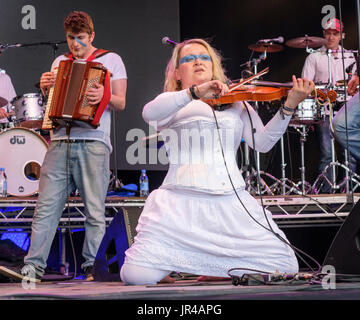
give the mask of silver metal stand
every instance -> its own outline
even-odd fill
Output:
[[[324,185],[324,184],[328,184],[330,187],[330,192],[334,193],[338,191],[349,194],[350,192],[352,193],[359,187],[360,183],[360,176],[353,172],[349,167],[349,163],[346,150],[345,151],[345,165],[341,163],[336,160],[335,147],[335,142],[333,137],[331,137],[332,160],[325,168],[322,173],[318,176],[313,185],[312,189],[315,194],[319,193]],[[336,174],[337,168],[342,168],[345,172],[345,177],[341,183],[337,184]],[[327,173],[330,169],[332,173],[331,182],[327,176]],[[350,188],[350,180],[352,183],[352,188]]]
[[[257,171],[252,167],[251,171],[246,173],[245,181],[246,185],[246,190],[251,193],[259,195],[261,194],[274,195],[280,195],[278,194],[288,195],[292,193],[301,194],[302,192],[295,183],[286,177],[286,173],[285,168],[286,168],[284,146],[283,135],[280,140],[281,152],[281,164],[282,176],[280,180],[270,174],[263,171]],[[257,172],[261,173],[260,174],[260,186],[258,186]],[[269,180],[273,182],[271,185],[268,185],[264,179],[265,177]]]
[[[260,152],[256,151],[255,154],[255,161],[256,171],[254,168],[246,167],[249,168],[247,174],[245,181],[248,185],[247,189],[250,193],[254,193],[258,195],[263,194],[264,192],[270,195],[274,195],[271,189],[261,177],[261,173],[267,175],[274,179],[278,180],[270,175],[261,171],[260,166]],[[266,60],[266,49],[259,57],[258,59],[252,59],[254,74],[258,73],[257,67],[261,60]],[[255,111],[258,112],[258,102],[255,102]],[[245,142],[245,148],[248,157],[248,147]],[[257,188],[254,190],[254,182],[256,181]],[[258,171],[260,174],[259,182],[257,178],[258,176]]]
[[[286,165],[285,160],[284,141],[283,137],[282,135],[280,139],[281,155],[281,192],[283,195],[287,195],[293,192],[299,194],[301,194],[301,190],[297,187],[295,183],[286,177],[286,170],[285,170],[287,163]]]
[[[116,136],[117,138],[116,125],[117,115],[114,109],[111,112],[111,120],[112,126],[113,140],[112,142],[114,146],[113,155],[114,153],[114,172],[112,172],[109,183],[109,188],[113,188],[113,191],[117,191],[120,190],[123,185],[121,181],[118,177],[117,156],[117,141]]]
[[[301,194],[303,195],[311,193],[312,189],[312,187],[310,183],[306,181],[305,176],[305,170],[306,172],[305,163],[305,143],[307,138],[308,130],[307,126],[305,125],[290,125],[295,128],[298,133],[299,131],[300,137],[301,158],[301,165],[300,169],[301,175],[301,179],[297,184],[296,182],[296,187],[300,189],[301,190]]]
[[[60,270],[61,274],[66,275],[68,275],[69,271],[69,264],[66,260],[66,229],[64,228],[60,228],[60,242],[61,250],[60,255],[61,253],[60,266]]]

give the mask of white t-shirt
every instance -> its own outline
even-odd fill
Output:
[[[3,107],[6,111],[11,111],[7,108],[10,106],[11,99],[12,100],[16,97],[16,93],[11,80],[9,76],[5,73],[4,72],[0,72],[0,97],[4,98],[9,102],[7,106]],[[1,120],[0,118],[0,123],[4,123],[8,122],[8,118],[2,118]]]
[[[112,149],[110,137],[111,123],[111,112],[108,105],[105,110],[100,119],[100,123],[99,127],[95,129],[91,128],[86,128],[78,126],[71,127],[70,139],[77,139],[96,140],[101,141],[106,144],[111,153]],[[98,58],[93,60],[93,62],[99,62],[111,72],[112,76],[110,82],[121,79],[127,79],[126,70],[123,62],[120,56],[116,53],[110,52]],[[65,127],[59,127],[61,128],[51,131],[51,140],[63,140],[68,138],[66,134]],[[55,59],[52,65],[51,70],[53,71],[59,65],[60,61],[69,59],[65,55],[61,55]],[[111,93],[112,91],[112,85],[111,87]]]
[[[319,52],[312,53],[308,55],[305,61],[302,72],[302,77],[315,82],[316,83],[323,83],[327,84],[329,80],[329,74],[328,57],[326,51],[326,47],[322,46]],[[330,57],[331,67],[331,72],[332,84],[334,84],[338,81],[344,79],[343,64],[341,56],[341,52],[339,52],[335,57],[332,53]],[[355,59],[353,53],[346,52],[346,49],[344,49],[344,61],[345,69],[350,65],[354,63]],[[352,68],[353,73],[356,69],[356,62]],[[342,51],[341,46],[339,46],[339,51]],[[345,74],[346,78],[347,76],[346,72]]]

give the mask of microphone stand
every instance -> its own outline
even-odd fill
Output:
[[[255,172],[247,173],[246,175],[248,180],[251,182],[251,177],[254,173],[255,177],[260,177],[260,179],[257,179],[257,191],[260,196],[262,193],[261,189],[261,185],[262,185],[267,193],[272,195],[272,193],[270,189],[267,185],[264,180],[261,179],[260,174],[261,174],[260,163],[260,152],[256,151],[254,152],[255,158]],[[259,63],[267,58],[267,53],[265,49],[264,52],[258,57],[260,58],[255,58],[241,65],[242,66],[247,65],[249,68],[252,67],[254,71],[252,72],[257,75],[258,70],[257,68]],[[245,167],[250,170],[249,152],[249,148],[246,142],[244,146],[245,150]],[[255,107],[255,111],[258,112],[258,102],[255,102],[254,107]]]
[[[68,42],[63,40],[61,41],[50,41],[33,43],[21,44],[10,44],[1,45],[0,43],[0,52],[3,52],[8,49],[11,48],[29,47],[40,46],[45,45],[52,46],[54,55],[54,60],[56,57],[56,53],[60,44],[64,44]]]
[[[348,133],[348,122],[347,103],[347,99],[346,90],[348,89],[345,89],[345,99],[344,109],[345,113],[345,127],[346,135],[345,162],[345,166],[349,168],[350,168],[350,180],[347,180],[346,185],[347,197],[347,201],[348,203],[352,203],[354,206],[354,199],[352,187],[350,191],[350,187],[349,182],[351,183],[351,188],[352,186],[352,176],[353,174],[350,166],[348,161],[350,160],[349,148]],[[359,18],[360,10],[360,0],[357,0],[356,3],[357,10],[358,34],[358,40],[360,40],[360,16]],[[344,82],[345,80],[345,74],[344,57],[343,34],[342,25],[340,25],[341,29],[340,31],[342,50],[342,57],[344,77]],[[339,16],[341,22],[342,20],[341,0],[339,0]],[[357,72],[359,76],[359,68],[357,68]]]
[[[117,157],[117,151],[116,126],[117,114],[115,110],[111,110],[111,119],[112,125],[113,139],[114,151],[113,149],[114,159],[114,170],[113,177],[110,179],[112,180],[111,184],[113,187],[113,191],[119,191],[123,185],[118,177]]]

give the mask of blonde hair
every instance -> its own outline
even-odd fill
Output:
[[[222,66],[222,58],[220,54],[216,49],[212,48],[208,42],[202,39],[189,39],[177,44],[174,49],[171,58],[168,63],[165,74],[164,92],[169,91],[178,91],[182,90],[181,82],[176,79],[175,75],[175,71],[179,66],[180,53],[183,47],[186,45],[194,43],[200,44],[206,48],[210,56],[212,61],[213,70],[213,75],[212,80],[218,80],[222,82],[226,83],[228,79],[225,75],[224,70]]]

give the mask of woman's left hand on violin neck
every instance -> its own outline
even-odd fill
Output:
[[[300,103],[310,95],[315,88],[315,85],[313,81],[308,80],[300,78],[297,78],[293,75],[292,77],[293,85],[292,89],[288,92],[287,98],[284,104],[287,108],[295,109],[298,105]]]

